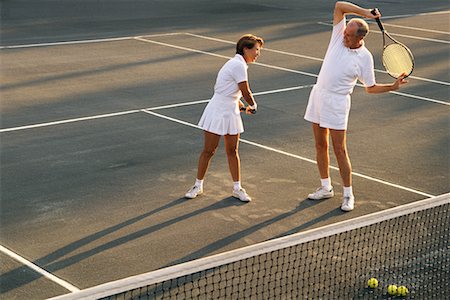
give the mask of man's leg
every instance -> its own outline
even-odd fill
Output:
[[[316,159],[321,179],[329,178],[329,160],[330,162],[329,155],[329,129],[320,127],[319,124],[313,123],[312,125],[314,134],[316,151]]]
[[[347,149],[346,140],[346,130],[330,130],[330,133],[333,144],[333,148],[338,162],[340,173],[343,182],[344,188],[343,199],[341,207],[342,211],[349,211],[353,210],[354,206],[354,197],[352,189],[352,168]]]
[[[315,140],[316,154],[316,159],[321,179],[321,187],[317,189],[314,193],[308,195],[308,199],[318,200],[330,198],[334,196],[334,192],[331,185],[331,181],[329,173],[329,129],[320,127],[319,124],[313,123],[312,126]]]
[[[334,153],[335,153],[344,187],[352,187],[352,182],[351,171],[352,173],[351,163],[348,154],[346,142],[346,130],[330,130],[330,133],[333,145]]]

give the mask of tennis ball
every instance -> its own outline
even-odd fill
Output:
[[[399,286],[397,290],[397,294],[400,296],[406,296],[408,293],[408,291],[407,287],[403,286]]]
[[[398,289],[396,285],[389,285],[387,290],[389,295],[395,296],[396,294],[397,296],[397,291]]]
[[[377,288],[378,286],[378,280],[375,278],[370,278],[368,281],[368,286],[371,288]]]

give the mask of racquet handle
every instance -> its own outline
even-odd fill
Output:
[[[377,18],[375,19],[381,31],[384,31],[384,27],[381,22],[379,18]],[[375,9],[371,10],[371,12],[373,15],[377,15],[376,14],[377,9],[379,12],[378,8],[373,8]]]

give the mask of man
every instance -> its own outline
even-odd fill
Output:
[[[341,208],[344,212],[353,210],[355,200],[352,189],[351,165],[347,150],[346,139],[347,125],[351,102],[350,96],[358,79],[364,84],[367,93],[382,93],[397,90],[402,84],[406,83],[404,74],[391,84],[377,84],[375,80],[373,58],[371,54],[364,44],[364,37],[368,34],[368,24],[363,19],[351,19],[346,26],[345,14],[351,14],[373,19],[381,16],[377,10],[374,16],[369,9],[365,9],[351,3],[339,1],[335,5],[333,20],[333,29],[331,39],[316,83],[311,92],[305,115],[306,120],[312,122],[313,133],[315,140],[317,163],[321,179],[321,186],[313,193],[308,195],[309,199],[317,200],[331,198],[334,194],[329,173],[329,135],[331,138],[344,188]]]

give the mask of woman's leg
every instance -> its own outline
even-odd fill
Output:
[[[239,140],[240,135],[238,134],[236,135],[225,135],[224,137],[224,141],[228,162],[230,171],[233,181],[236,182],[240,181],[240,160],[238,152],[238,148]]]
[[[251,198],[241,186],[240,179],[240,160],[238,152],[239,139],[240,135],[239,134],[235,135],[228,135],[224,136],[224,139],[228,162],[231,175],[234,182],[233,192],[232,196],[239,199],[244,202],[248,202],[252,200]]]
[[[206,173],[210,163],[211,159],[215,153],[219,143],[220,139],[220,135],[215,134],[207,131],[204,131],[204,147],[200,156],[198,164],[197,179],[202,180],[204,179]]]

